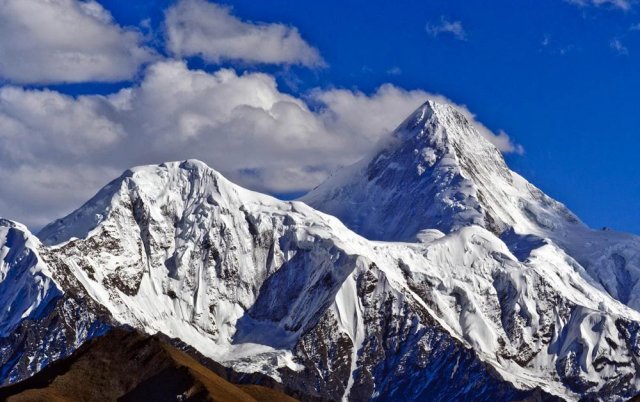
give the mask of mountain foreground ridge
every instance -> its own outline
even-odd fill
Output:
[[[257,402],[261,401],[278,402],[293,402],[298,401],[278,391],[259,385],[234,384],[201,363],[193,357],[157,336],[149,336],[127,328],[115,328],[85,343],[71,355],[55,362],[25,381],[0,389],[0,400],[11,402],[44,401],[71,402],[92,402],[152,400],[158,402],[166,401]]]

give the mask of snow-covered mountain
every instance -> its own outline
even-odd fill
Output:
[[[499,151],[477,131],[464,115],[451,106],[428,101],[410,116],[370,155],[359,162],[338,172],[301,199],[317,209],[336,216],[350,228],[368,238],[389,241],[414,241],[430,237],[433,229],[448,233],[472,225],[484,227],[503,239],[515,255],[525,258],[532,250],[545,243],[554,243],[578,261],[595,281],[615,298],[640,311],[640,237],[607,230],[591,230],[563,205],[552,199],[507,167]]]
[[[130,169],[70,215],[47,226],[39,234],[42,244],[19,225],[3,220],[1,287],[16,306],[3,319],[2,380],[11,382],[35,372],[52,359],[69,354],[82,342],[112,325],[126,324],[150,333],[160,332],[180,339],[203,354],[238,371],[265,373],[305,393],[337,400],[520,400],[528,397],[621,400],[639,393],[640,314],[615,300],[593,283],[580,265],[553,242],[522,237],[507,242],[496,235],[499,222],[485,230],[483,220],[465,222],[451,213],[452,226],[420,231],[421,243],[371,241],[349,230],[338,219],[315,210],[301,202],[285,202],[238,187],[199,161],[187,161]],[[29,343],[15,337],[33,328],[40,332]],[[547,211],[570,214],[549,199]]]

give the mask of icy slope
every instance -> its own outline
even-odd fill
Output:
[[[454,400],[521,399],[542,391],[574,400],[587,395],[615,401],[636,394],[640,388],[636,367],[640,364],[638,332],[640,316],[586,281],[581,266],[552,243],[518,241],[529,248],[518,259],[501,239],[476,224],[443,235],[433,231],[422,233],[423,244],[372,242],[351,232],[338,219],[315,211],[301,202],[284,202],[240,188],[200,162],[188,161],[132,169],[110,184],[76,212],[45,227],[39,235],[47,247],[48,262],[58,270],[68,272],[95,301],[106,307],[115,319],[151,333],[158,331],[181,339],[209,357],[245,372],[261,371],[303,391],[335,399],[422,400],[427,397]]]
[[[548,238],[575,258],[611,295],[632,307],[640,310],[640,237],[611,231],[593,231],[580,222],[566,207],[549,197],[508,168],[498,150],[478,133],[462,114],[450,106],[429,101],[412,114],[375,152],[354,165],[343,169],[301,199],[313,207],[338,217],[350,228],[368,238],[393,241],[415,241],[429,235],[429,229],[436,229],[446,233],[471,225],[479,225],[504,238],[511,248],[520,245],[522,253],[527,254],[532,247]],[[520,241],[528,235],[530,242]],[[531,235],[540,239],[534,242]]]

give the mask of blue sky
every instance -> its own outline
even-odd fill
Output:
[[[330,67],[316,78],[322,85],[333,85],[371,91],[382,82],[391,82],[406,88],[421,88],[444,95],[467,106],[490,128],[504,129],[527,150],[524,155],[506,155],[509,165],[552,196],[564,202],[592,227],[607,226],[640,233],[640,52],[640,33],[629,29],[640,21],[637,10],[625,11],[609,7],[580,7],[561,1],[464,1],[343,2],[231,1],[237,13],[251,19],[287,21],[295,25],[319,48]],[[441,17],[462,23],[466,34],[465,42],[444,33],[435,38],[425,32],[427,23],[438,24]],[[628,54],[621,54],[609,45],[617,38],[628,50]],[[388,74],[396,67],[401,71],[398,75]]]
[[[637,210],[640,197],[640,167],[636,155],[640,147],[638,132],[640,125],[640,5],[622,0],[604,1],[523,0],[519,1],[412,1],[393,2],[349,1],[298,2],[279,0],[258,2],[246,0],[218,2],[232,8],[231,15],[246,23],[282,24],[295,28],[306,43],[317,51],[323,62],[255,62],[240,58],[215,60],[169,51],[165,42],[165,8],[175,5],[171,0],[127,2],[104,0],[99,2],[113,17],[112,23],[126,30],[135,30],[155,56],[141,59],[143,65],[137,73],[124,79],[91,79],[71,84],[64,82],[20,82],[7,78],[5,84],[35,91],[47,88],[64,95],[111,94],[126,88],[139,86],[146,76],[144,64],[162,58],[185,59],[191,70],[202,69],[214,75],[221,68],[233,68],[239,75],[245,72],[263,72],[276,80],[278,92],[305,100],[313,110],[314,102],[308,98],[313,91],[343,89],[373,97],[381,84],[390,83],[407,91],[419,90],[444,96],[459,105],[464,105],[485,125],[495,133],[504,130],[513,142],[524,147],[524,154],[505,153],[509,165],[547,193],[566,204],[592,227],[607,226],[640,234],[640,214]],[[105,169],[86,185],[93,192],[103,176],[122,168],[118,164],[105,164]],[[251,181],[207,160],[210,164],[249,186]],[[301,191],[275,184],[261,189],[281,193]],[[59,211],[69,210],[71,198],[61,196]],[[260,170],[260,164],[235,169],[245,173]],[[307,173],[321,167],[316,163],[303,168]],[[173,157],[170,153],[158,153],[157,157]],[[138,160],[122,158],[122,165]],[[15,211],[18,217],[25,216],[25,211]],[[344,156],[337,165],[353,156]],[[152,163],[142,158],[139,163]]]

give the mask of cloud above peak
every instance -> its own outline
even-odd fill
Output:
[[[52,90],[37,90],[6,86],[0,88],[0,181],[12,184],[0,187],[0,211],[5,216],[37,226],[70,211],[124,169],[137,165],[192,158],[201,159],[237,183],[263,192],[280,193],[305,191],[318,184],[337,167],[353,163],[369,152],[382,136],[386,135],[428,98],[450,103],[449,99],[419,90],[406,90],[386,83],[370,94],[346,89],[315,89],[300,98],[281,92],[274,77],[263,73],[239,73],[231,69],[222,69],[212,72],[189,69],[184,61],[162,61],[148,65],[140,83],[108,96],[90,95],[71,97]],[[464,106],[454,105],[470,118],[479,131],[505,152],[514,152],[518,149],[503,132],[495,134],[478,122]],[[51,195],[42,197],[43,185]]]
[[[23,84],[71,83],[79,82],[96,81],[114,82],[132,79],[138,71],[141,65],[155,59],[155,53],[143,45],[143,39],[139,32],[118,26],[113,20],[110,13],[95,1],[57,0],[0,0],[0,75],[0,80]]]
[[[414,110],[427,100],[432,100],[436,102],[451,105],[463,114],[480,134],[502,152],[522,154],[525,150],[521,145],[514,143],[507,133],[501,130],[496,133],[477,120],[476,116],[465,105],[457,104],[445,96],[420,90],[406,90],[388,83],[381,85],[371,96],[362,92],[343,89],[317,90],[312,92],[311,98],[325,106],[320,113],[326,125],[333,131],[341,132],[368,142],[367,147],[374,143],[382,136],[392,131]]]
[[[243,21],[232,15],[230,8],[203,0],[179,0],[177,4],[167,10],[165,25],[167,48],[172,54],[179,57],[201,56],[205,61],[216,64],[225,61],[241,61],[247,63],[282,64],[297,64],[309,67],[320,67],[326,65],[317,49],[308,44],[301,36],[297,28],[278,23],[266,23]]]

